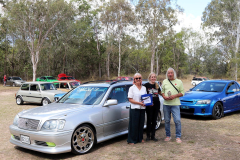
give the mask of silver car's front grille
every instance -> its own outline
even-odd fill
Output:
[[[38,124],[39,124],[39,120],[30,119],[22,118],[20,116],[18,123],[18,127],[22,129],[29,130],[37,130]]]

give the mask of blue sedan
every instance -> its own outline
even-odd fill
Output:
[[[204,116],[210,116],[214,119],[219,119],[224,116],[224,114],[240,110],[240,85],[236,81],[228,80],[209,80],[203,82],[199,84],[195,87],[186,92],[184,96],[180,98],[181,102],[180,111],[181,109],[181,114],[195,115]]]

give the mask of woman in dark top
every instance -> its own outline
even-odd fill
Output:
[[[155,138],[155,129],[157,116],[160,108],[160,103],[159,99],[158,94],[161,94],[161,91],[159,86],[157,82],[156,81],[156,74],[152,72],[153,73],[150,73],[148,78],[149,82],[145,84],[144,85],[148,94],[152,94],[153,98],[153,104],[152,106],[148,106],[146,107],[147,119],[147,137],[146,141],[149,141],[151,139],[155,141],[157,141],[159,140]]]

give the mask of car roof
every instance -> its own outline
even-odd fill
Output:
[[[34,84],[38,83],[39,84],[44,84],[51,83],[53,82],[45,82],[37,81],[33,81],[31,82],[26,82],[23,84]]]
[[[54,76],[40,76],[43,77],[53,77],[56,78]]]
[[[205,83],[212,82],[222,82],[227,83],[232,82],[234,82],[232,81],[237,82],[233,80],[227,80],[219,79],[215,79],[217,80],[212,80],[204,81]],[[203,82],[202,81],[202,83],[203,83]]]
[[[133,81],[121,80],[116,81],[110,80],[101,80],[99,81],[91,81],[83,83],[81,86],[98,86],[98,87],[100,86],[105,87],[109,87],[113,85],[115,86],[124,85],[133,85]]]
[[[55,81],[51,83],[63,83],[74,82],[78,82],[80,81],[72,80],[64,80],[60,81]]]

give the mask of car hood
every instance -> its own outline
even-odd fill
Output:
[[[210,92],[194,91],[189,91],[188,93],[187,91],[183,97],[180,97],[180,100],[184,100],[197,99],[211,99],[216,96],[222,93],[220,92]]]
[[[72,112],[77,112],[89,109],[90,108],[92,108],[92,106],[88,105],[71,104],[57,103],[53,103],[48,105],[34,108],[27,110],[25,110],[19,113],[19,117],[22,117],[32,119],[39,119],[37,120],[46,119],[53,119],[51,118],[57,119],[61,117],[66,116]]]
[[[23,83],[27,81],[21,80],[12,80],[16,83]]]

